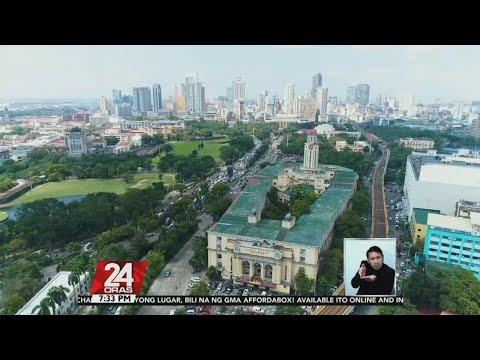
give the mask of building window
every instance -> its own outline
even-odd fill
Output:
[[[222,263],[221,262],[217,262],[217,269],[220,270],[222,269]]]
[[[285,266],[285,273],[284,280],[287,281],[287,266]]]
[[[250,273],[250,263],[248,261],[244,261],[242,265],[243,267],[243,274],[245,275],[249,275]]]
[[[460,249],[460,246],[456,245],[453,245],[452,248],[455,249]]]
[[[217,242],[221,241],[221,237],[219,236],[217,236]]]
[[[300,256],[300,262],[305,262],[305,257],[304,256]]]
[[[421,232],[421,229],[416,230],[419,232]]]
[[[306,249],[300,249],[300,255],[305,255],[306,253]]]
[[[431,241],[430,244],[433,245],[438,245],[438,242],[436,241]]]
[[[217,254],[217,259],[221,259],[222,258],[222,254]]]

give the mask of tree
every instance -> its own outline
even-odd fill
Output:
[[[192,152],[192,156],[196,157],[197,155],[198,157],[198,151],[197,150],[193,150]]]
[[[160,182],[161,182],[164,175],[162,173],[158,173],[158,178]]]
[[[218,280],[221,278],[221,274],[220,273],[214,266],[209,266],[207,272],[207,276],[211,281],[214,280]]]
[[[205,208],[206,212],[210,214],[214,219],[214,221],[218,221],[231,204],[232,203],[232,199],[226,196],[223,196],[206,204]]]
[[[71,255],[75,255],[79,253],[80,253],[82,247],[80,243],[76,242],[72,242],[68,244],[67,243],[66,249],[69,253]]]
[[[69,274],[68,279],[68,284],[72,286],[73,288],[75,303],[77,298],[76,293],[76,286],[80,281],[80,272],[78,271],[73,271]]]
[[[128,184],[133,181],[133,176],[132,174],[127,172],[123,176],[123,178],[126,184]]]
[[[307,295],[311,293],[311,289],[314,283],[313,279],[308,278],[303,268],[301,268],[295,276],[295,286],[298,291],[301,295]]]
[[[193,285],[191,294],[195,296],[208,296],[209,294],[209,290],[208,286],[205,282],[201,281],[202,282],[197,283],[194,285]]]
[[[55,303],[51,297],[48,296],[41,300],[39,305],[35,306],[32,310],[32,314],[33,314],[38,311],[37,315],[50,315],[55,312]],[[50,312],[50,307],[52,310],[52,312]]]
[[[193,243],[193,255],[189,262],[189,263],[193,268],[195,272],[201,271],[206,269],[208,265],[208,252],[207,247],[208,243],[206,237],[197,237]]]
[[[222,183],[216,183],[212,188],[210,192],[210,198],[212,199],[221,197],[227,194],[230,190],[230,189],[226,184]]]
[[[364,189],[360,189],[355,192],[352,198],[352,210],[354,210],[358,215],[362,216],[366,216],[371,212],[370,197],[368,191]]]
[[[175,185],[176,190],[180,192],[180,196],[183,196],[183,192],[187,189],[187,186],[183,184],[179,184]]]
[[[14,295],[6,300],[3,307],[3,314],[6,315],[15,315],[22,307],[26,302],[24,298],[18,295]]]
[[[290,306],[285,305],[281,306],[277,306],[276,309],[275,315],[304,315],[304,310],[299,306]]]
[[[408,299],[404,298],[404,303],[403,305],[395,306],[381,306],[378,315],[417,315],[418,313],[415,306],[411,303]]]
[[[292,208],[292,215],[297,217],[298,218],[304,214],[306,213],[310,213],[310,208],[308,204],[305,201],[301,200],[296,200],[293,205]]]
[[[173,151],[173,147],[169,144],[166,144],[164,145],[162,150],[165,151],[166,155],[167,154]]]
[[[48,294],[48,295],[59,307],[67,298],[67,294],[71,290],[61,285],[60,286],[56,286],[49,289]]]

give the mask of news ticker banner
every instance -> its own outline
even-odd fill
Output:
[[[178,306],[183,306],[187,305],[198,306],[233,305],[249,305],[253,306],[258,305],[270,306],[279,305],[329,306],[348,305],[402,305],[404,300],[403,297],[397,296],[159,296],[116,294],[96,294],[88,296],[78,296],[77,301],[79,305],[127,305]]]

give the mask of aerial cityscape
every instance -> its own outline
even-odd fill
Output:
[[[6,70],[0,85],[0,315],[153,315],[480,315],[480,99],[475,92],[480,74],[474,60],[479,46],[149,46],[0,46],[0,66]],[[113,305],[77,306],[77,296],[89,294],[99,261],[147,260],[148,264],[141,294],[258,297],[277,295],[343,296],[352,279],[345,276],[348,259],[343,245],[346,239],[355,243],[396,244],[396,254],[385,255],[375,246],[367,250],[365,265],[356,264],[355,284],[380,281],[381,269],[388,269],[395,278],[393,294],[404,298],[404,305],[266,306],[165,306]],[[372,254],[382,261],[369,264]]]

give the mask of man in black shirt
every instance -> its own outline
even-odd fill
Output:
[[[351,283],[353,288],[359,288],[357,295],[391,295],[394,284],[395,274],[395,270],[384,264],[383,251],[377,246],[373,246],[368,249],[366,254],[368,261],[362,261],[360,268],[356,275],[352,278]]]

